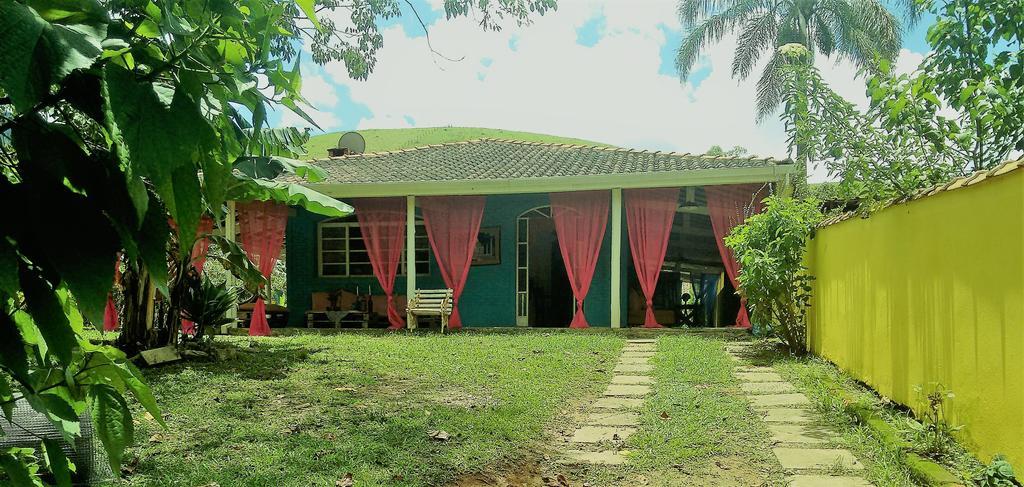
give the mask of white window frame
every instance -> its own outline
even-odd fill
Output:
[[[320,278],[373,277],[373,273],[365,274],[352,274],[350,269],[351,263],[351,253],[367,253],[367,250],[352,250],[351,243],[350,228],[360,228],[358,221],[346,221],[334,219],[321,221],[317,225],[317,271]],[[324,250],[323,246],[324,238],[323,234],[324,228],[344,228],[344,236],[330,239],[343,240],[345,244],[345,250]],[[344,265],[344,274],[325,274],[324,269],[325,263],[323,258],[325,252],[345,254],[344,263],[326,263],[326,265]],[[426,241],[426,232],[423,220],[417,217],[416,226],[416,241],[424,243],[425,247],[416,249],[417,251],[427,250],[427,260],[417,260],[417,264],[427,264],[427,271],[416,275],[429,275],[429,245]],[[398,275],[407,275],[406,252],[403,251],[400,256]]]

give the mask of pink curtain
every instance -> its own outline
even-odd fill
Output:
[[[762,207],[762,201],[767,192],[767,186],[762,184],[744,184],[734,185],[705,186],[709,213],[718,248],[728,277],[733,286],[738,289],[739,285],[737,278],[740,270],[740,266],[731,249],[724,244],[724,237],[728,236],[734,227],[740,224],[748,217],[761,211]],[[736,321],[736,328],[751,328],[745,300],[741,300],[741,305]]]
[[[561,253],[576,302],[576,310],[569,328],[584,328],[588,327],[583,308],[584,300],[589,291],[606,228],[610,203],[610,191],[585,191],[581,192],[550,193],[552,214]]]
[[[387,314],[390,329],[399,329],[405,326],[405,321],[395,308],[393,300],[394,284],[403,250],[406,233],[406,198],[396,197],[394,198],[361,198],[352,202],[368,252],[373,272],[384,290],[387,300]],[[415,272],[415,263],[408,264],[409,272]]]
[[[630,249],[634,266],[645,300],[645,310],[644,328],[661,328],[654,315],[652,300],[664,261],[674,218],[677,211],[679,188],[654,188],[652,189],[631,189],[623,191]]]
[[[245,203],[238,203],[239,225],[242,245],[249,258],[265,277],[269,278],[282,248],[289,207],[265,200]],[[266,310],[264,300],[260,297],[253,308],[249,331],[249,336],[269,336],[271,331],[266,318]]]
[[[119,319],[116,307],[112,296],[112,292],[108,292],[108,298],[106,304],[104,313],[103,328],[104,332],[109,332],[117,330],[119,326]],[[114,286],[119,285],[121,277],[120,270],[120,253],[114,263]]]
[[[445,284],[453,290],[453,311],[448,326],[453,329],[462,328],[461,319],[457,305],[465,285],[473,254],[477,241],[485,203],[485,196],[440,196],[420,198],[420,205],[430,244],[442,274]]]
[[[208,236],[211,232],[213,228],[213,219],[206,215],[203,215],[198,225],[196,235],[197,239],[194,244],[191,254],[191,262],[196,271],[201,274],[206,260],[210,242]],[[183,319],[181,325],[182,333],[190,335],[195,334],[195,327],[193,322],[189,320]]]

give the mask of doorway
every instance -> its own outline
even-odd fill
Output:
[[[574,298],[560,250],[549,206],[533,208],[521,214],[517,221],[517,312],[516,321],[518,326],[565,327],[571,322],[574,310]]]

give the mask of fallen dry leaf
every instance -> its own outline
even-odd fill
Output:
[[[356,389],[351,387],[337,387],[333,390],[340,392],[352,392],[356,391]]]
[[[662,411],[659,416],[662,420],[666,420],[670,419],[670,416],[667,412],[663,411]]]
[[[428,432],[428,436],[432,439],[439,441],[447,441],[451,438],[450,434],[443,430],[433,430]]]
[[[352,487],[355,486],[352,473],[346,473],[343,477],[335,482],[335,487]]]

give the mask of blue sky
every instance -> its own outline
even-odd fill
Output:
[[[304,93],[316,108],[316,119],[327,131],[418,126],[483,126],[563,135],[640,148],[701,152],[711,145],[742,145],[765,155],[785,156],[784,139],[779,122],[773,121],[758,125],[753,120],[753,86],[730,78],[734,37],[710,47],[686,82],[679,82],[674,65],[675,52],[684,34],[675,16],[675,1],[631,0],[561,0],[559,9],[524,27],[506,23],[500,32],[482,32],[473,19],[445,20],[442,0],[412,0],[429,31],[434,48],[457,63],[429,53],[422,27],[404,4],[404,16],[382,22],[384,41],[376,70],[367,81],[351,81],[339,62],[321,66],[304,64]],[[863,83],[851,66],[819,59],[823,74],[839,93],[858,103],[863,101]],[[932,20],[925,18],[907,35],[897,67],[912,69],[927,51],[925,33]],[[278,115],[278,124],[298,124],[295,116]]]

